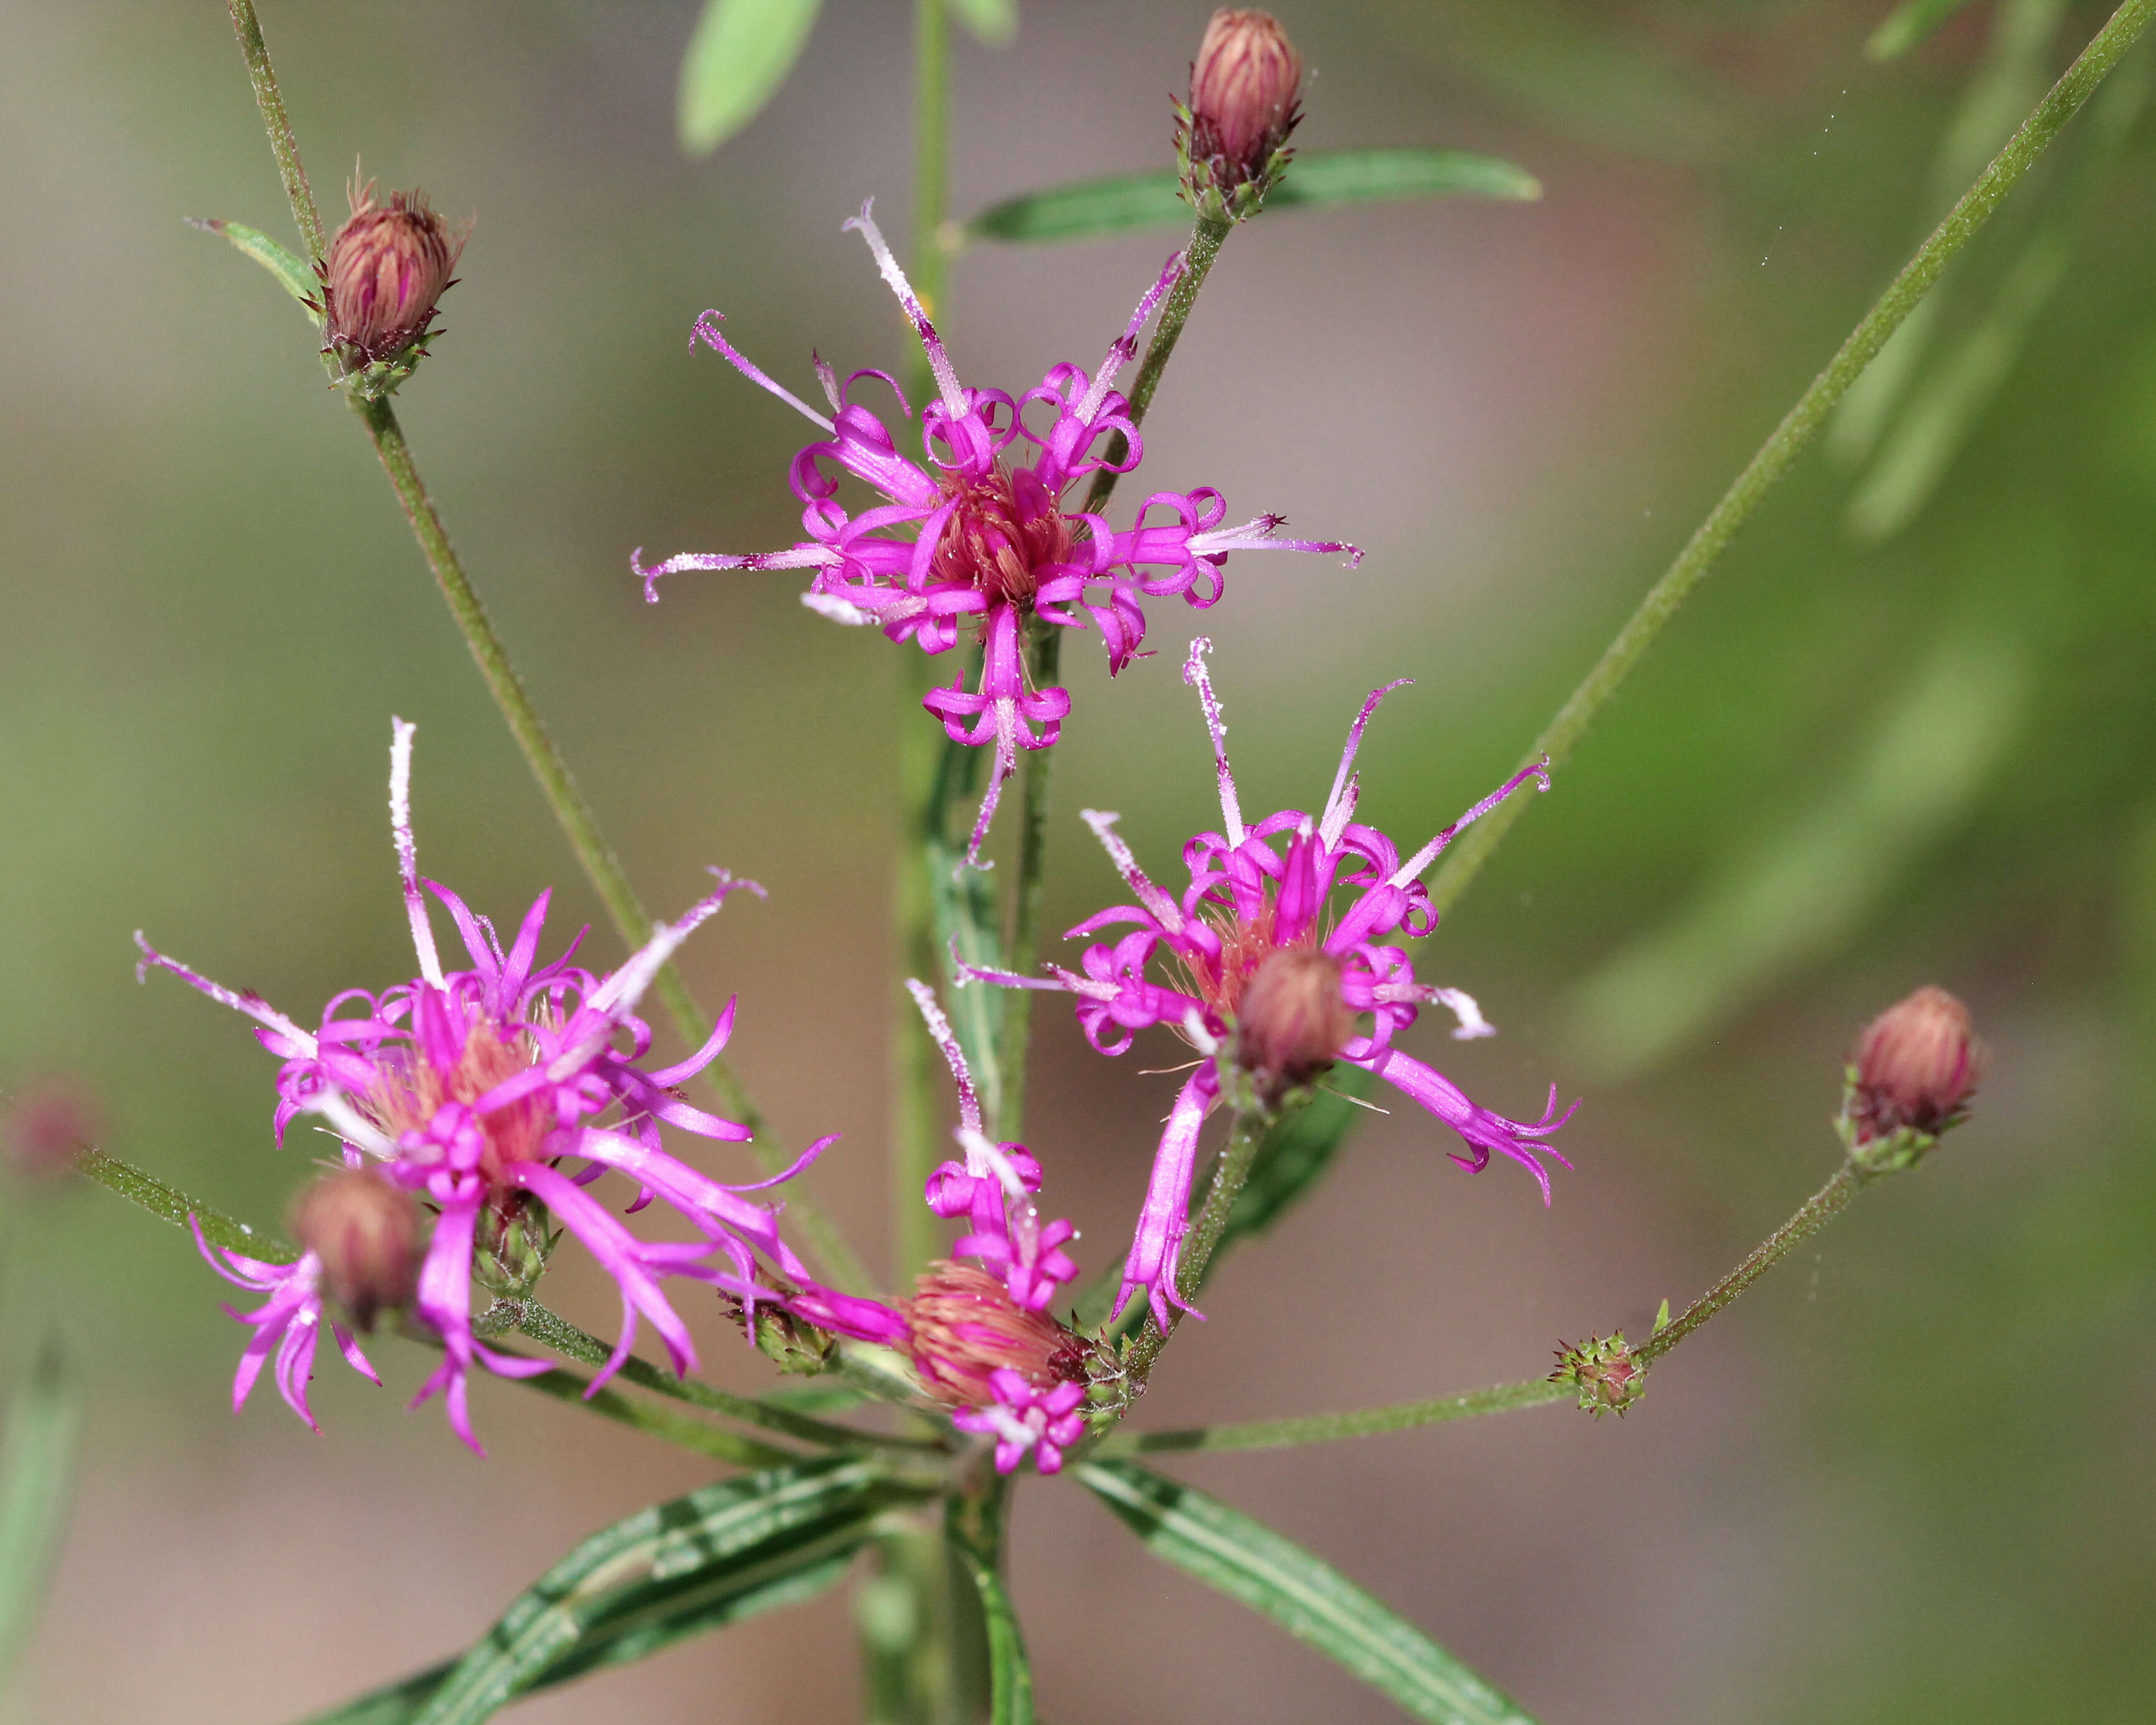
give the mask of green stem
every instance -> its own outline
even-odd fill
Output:
[[[937,1440],[891,1436],[820,1420],[730,1392],[693,1378],[676,1378],[633,1355],[622,1368],[619,1376],[639,1387],[771,1430],[828,1447],[878,1447],[939,1454],[947,1446]],[[498,1332],[514,1329],[548,1348],[588,1364],[603,1365],[613,1351],[606,1343],[566,1321],[534,1299],[501,1300],[485,1316]]]
[[[947,743],[919,703],[937,680],[931,661],[910,651],[903,655],[897,735],[899,786],[905,825],[896,862],[892,908],[898,974],[891,990],[892,1081],[891,1153],[894,1281],[901,1286],[938,1250],[936,1219],[922,1204],[922,1187],[941,1158],[939,1057],[921,1029],[916,1009],[901,980],[907,976],[933,979],[947,968],[937,947],[931,875],[944,834],[945,813],[938,797]],[[910,266],[915,291],[932,319],[942,316],[948,259],[936,239],[947,202],[948,29],[946,0],[914,0],[914,177]],[[932,398],[934,388],[924,350],[913,353],[906,370],[910,393],[916,402]]]
[[[1128,396],[1128,415],[1134,425],[1142,423],[1205,279],[1234,223],[1229,221],[1217,221],[1201,215],[1196,221],[1184,256],[1186,267],[1162,306],[1153,334]],[[1099,513],[1113,491],[1121,475],[1113,470],[1128,456],[1128,439],[1120,432],[1111,440],[1106,458],[1110,465],[1096,472],[1080,512]]]
[[[1256,1111],[1236,1113],[1199,1217],[1185,1240],[1178,1259],[1178,1291],[1186,1304],[1196,1301],[1208,1265],[1224,1234],[1236,1197],[1240,1193],[1263,1139],[1269,1119]],[[1151,1368],[1181,1320],[1181,1311],[1174,1311],[1165,1331],[1149,1316],[1127,1360],[1126,1376],[1132,1396],[1142,1393]]]
[[[258,105],[296,225],[307,248],[310,261],[326,258],[327,249],[325,232],[287,116],[252,0],[229,0],[229,10]]]
[[[1147,1433],[1116,1430],[1100,1440],[1097,1453],[1106,1455],[1164,1451],[1223,1451],[1275,1448],[1384,1433],[1556,1402],[1578,1393],[1573,1382],[1553,1378],[1497,1385],[1457,1396],[1342,1412]],[[1692,1303],[1681,1316],[1631,1350],[1634,1361],[1643,1368],[1666,1353],[1740,1296],[1758,1277],[1839,1214],[1861,1187],[1874,1178],[1846,1162],[1824,1186],[1733,1270]]]
[[[2125,0],[1915,254],[1729,487],[1526,756],[1523,765],[1547,757],[1553,765],[1563,764],[1604,706],[1739,530],[1818,431],[1827,416],[1889,337],[1917,305],[1946,268],[2141,33],[2156,9],[2156,0]],[[1432,906],[1440,913],[1455,902],[1533,798],[1513,798],[1484,817],[1454,845],[1430,886]]]
[[[393,406],[387,399],[371,401],[352,398],[459,629],[572,850],[625,943],[634,949],[650,940],[654,926],[536,711],[460,561],[414,463]],[[844,1287],[867,1286],[865,1271],[824,1212],[808,1194],[797,1191],[789,1199],[788,1219],[808,1254]],[[783,1170],[790,1158],[723,1057],[706,1067],[705,1075],[728,1113],[752,1132],[752,1152],[768,1174]],[[652,986],[680,1037],[693,1050],[707,1040],[711,1026],[674,964],[663,968]]]
[[[1008,968],[1021,976],[1031,974],[1038,959],[1045,880],[1045,853],[1055,748],[1042,748],[1025,752],[1019,860]],[[1014,1142],[1022,1139],[1033,989],[1007,989],[1003,1012],[998,1107],[989,1130],[998,1141]],[[1034,619],[1028,644],[1030,680],[1035,689],[1054,685],[1059,675],[1062,629]]]
[[[1500,1385],[1457,1396],[1358,1410],[1206,1427],[1150,1432],[1117,1431],[1106,1439],[1095,1453],[1103,1456],[1165,1451],[1229,1451],[1284,1447],[1349,1437],[1374,1435],[1551,1403],[1574,1394],[1572,1385],[1541,1379]]]
[[[1633,1350],[1635,1360],[1643,1366],[1665,1354],[1738,1297],[1754,1281],[1844,1209],[1867,1178],[1851,1163],[1845,1163],[1789,1219],[1757,1247],[1727,1275],[1693,1302],[1681,1314]]]
[[[419,475],[390,402],[366,400],[351,396],[454,619],[559,824],[624,942],[634,949],[649,941],[654,927],[534,709],[458,557]],[[295,221],[316,258],[325,251],[321,225],[251,0],[230,0],[231,15]],[[867,1286],[864,1267],[811,1194],[800,1191],[791,1199],[792,1218],[806,1251],[843,1288]],[[706,1068],[706,1077],[730,1112],[754,1133],[753,1153],[767,1173],[782,1170],[789,1159],[722,1058]],[[653,985],[678,1033],[690,1048],[701,1047],[712,1028],[676,969],[669,964]]]
[[[264,1263],[291,1264],[300,1255],[297,1248],[274,1235],[264,1235],[226,1214],[199,1202],[127,1163],[91,1147],[78,1153],[72,1165],[85,1176],[169,1224],[187,1231],[191,1216],[211,1245],[231,1250]]]

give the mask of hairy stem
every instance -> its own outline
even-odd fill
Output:
[[[625,943],[634,948],[650,940],[654,925],[538,715],[456,552],[422,480],[391,403],[352,398],[352,404],[366,428],[454,619],[557,823]],[[798,1189],[789,1196],[788,1219],[808,1255],[844,1286],[865,1286],[865,1271],[814,1198]],[[752,1131],[752,1152],[767,1173],[780,1172],[791,1160],[723,1056],[706,1067],[705,1075],[728,1113]],[[678,1033],[690,1049],[701,1047],[712,1027],[675,965],[663,967],[652,987]]]
[[[1343,1412],[1154,1432],[1117,1431],[1103,1440],[1096,1454],[1104,1455],[1170,1451],[1225,1451],[1286,1447],[1349,1437],[1374,1435],[1551,1403],[1573,1395],[1573,1387],[1543,1378],[1496,1386],[1457,1396]]]
[[[252,0],[229,0],[229,10],[258,105],[293,215],[311,260],[324,259],[327,249],[326,234],[281,96]]]
[[[1751,515],[1820,429],[1830,413],[1891,336],[1922,300],[1943,272],[2142,33],[2156,8],[2156,0],[2125,0],[1911,259],[1729,487],[1522,761],[1523,766],[1547,756],[1553,765],[1563,764],[1604,706]],[[1515,797],[1481,819],[1451,850],[1430,885],[1431,905],[1440,913],[1455,901],[1532,799]]]
[[[891,1153],[894,1283],[901,1288],[937,1249],[936,1219],[922,1203],[925,1183],[940,1158],[939,1058],[921,1029],[915,1007],[900,980],[909,975],[926,979],[942,975],[947,968],[937,946],[931,870],[938,866],[948,814],[939,796],[948,744],[920,702],[937,680],[931,660],[906,649],[897,719],[898,777],[904,824],[897,854],[893,888],[894,947],[900,972],[892,986]],[[932,319],[942,314],[948,260],[936,236],[944,217],[947,196],[948,25],[945,0],[914,0],[914,156],[910,267],[916,293]],[[910,357],[906,379],[914,401],[932,399],[935,390],[924,349]]]
[[[1128,415],[1134,425],[1142,423],[1206,278],[1234,223],[1199,216],[1185,250],[1185,270],[1170,290],[1158,316],[1153,334],[1128,395]],[[1128,452],[1128,439],[1119,432],[1111,439],[1105,458],[1110,465],[1096,472],[1080,512],[1097,513],[1105,506],[1121,475],[1113,470],[1126,460]]]
[[[1045,853],[1055,748],[1029,750],[1024,755],[1019,848],[1007,967],[1019,974],[1031,974],[1038,959],[1045,880]],[[1000,1141],[1022,1139],[1033,990],[1014,988],[1006,991],[1001,1029],[999,1102],[990,1131]],[[1029,675],[1034,689],[1052,685],[1059,675],[1062,629],[1035,619],[1027,643]]]
[[[1561,1401],[1578,1393],[1569,1379],[1547,1378],[1502,1384],[1455,1396],[1362,1409],[1148,1433],[1116,1430],[1100,1440],[1097,1453],[1106,1455],[1167,1451],[1224,1451],[1276,1448],[1390,1432]],[[1660,1358],[1735,1301],[1763,1274],[1837,1215],[1871,1176],[1845,1163],[1825,1184],[1767,1239],[1676,1318],[1630,1351],[1642,1368]]]
[[[619,1374],[638,1387],[765,1429],[828,1447],[880,1447],[935,1453],[947,1447],[937,1440],[891,1436],[824,1420],[728,1391],[693,1378],[676,1378],[633,1355]],[[567,1322],[534,1299],[502,1299],[482,1317],[501,1333],[514,1329],[547,1347],[589,1365],[604,1364],[613,1351],[604,1343]]]
[[[1842,1211],[1866,1179],[1853,1163],[1845,1163],[1789,1219],[1757,1247],[1728,1274],[1693,1302],[1681,1314],[1633,1350],[1635,1359],[1643,1366],[1661,1357],[1732,1302],[1758,1277]]]

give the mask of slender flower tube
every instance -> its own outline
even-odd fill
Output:
[[[1113,380],[1135,354],[1141,330],[1185,267],[1173,257],[1094,374],[1060,362],[1022,397],[963,386],[933,326],[865,205],[844,226],[860,231],[921,340],[938,393],[920,413],[922,459],[903,454],[885,421],[852,398],[866,378],[890,386],[903,419],[913,413],[888,372],[862,369],[840,381],[820,357],[815,366],[831,411],[828,418],[765,374],[725,340],[716,311],[704,313],[694,333],[749,378],[803,413],[824,434],[794,457],[788,483],[803,508],[804,540],[781,551],[738,555],[684,553],[649,567],[631,557],[652,602],[660,578],[690,570],[806,569],[814,572],[803,603],[839,623],[873,625],[934,655],[951,649],[966,627],[982,647],[982,674],[970,691],[962,676],[923,701],[955,742],[995,748],[995,768],[968,846],[975,865],[1018,751],[1052,746],[1070,705],[1064,688],[1028,688],[1021,632],[1029,619],[1081,629],[1090,615],[1104,637],[1112,675],[1140,655],[1145,634],[1144,598],[1179,598],[1202,609],[1222,598],[1226,557],[1237,550],[1288,550],[1346,555],[1352,567],[1362,554],[1352,544],[1279,537],[1284,518],[1270,514],[1229,526],[1221,493],[1210,488],[1152,493],[1129,529],[1116,532],[1102,516],[1064,510],[1071,485],[1109,466],[1104,441],[1122,434],[1128,454],[1112,470],[1127,474],[1141,463],[1144,444]],[[865,481],[884,501],[850,514],[836,495],[844,475]]]
[[[995,1463],[1000,1473],[1012,1473],[1030,1451],[1040,1474],[1051,1475],[1060,1470],[1064,1450],[1078,1441],[1085,1427],[1081,1409],[1086,1392],[1083,1383],[1068,1382],[1045,1390],[1034,1387],[1018,1371],[1004,1368],[992,1376],[993,1399],[984,1406],[953,1414],[953,1424],[960,1429],[996,1437]]]
[[[1070,993],[1086,1038],[1103,1055],[1125,1053],[1137,1030],[1164,1024],[1195,1047],[1202,1057],[1179,1091],[1165,1126],[1118,1299],[1122,1306],[1142,1292],[1164,1327],[1171,1304],[1185,1309],[1176,1280],[1203,1122],[1232,1086],[1249,1104],[1266,1109],[1342,1060],[1390,1082],[1458,1134],[1467,1147],[1451,1159],[1477,1173],[1496,1151],[1528,1168],[1550,1199],[1543,1153],[1570,1166],[1545,1140],[1571,1117],[1557,1112],[1555,1088],[1540,1119],[1515,1122],[1479,1106],[1437,1070],[1390,1046],[1426,1004],[1443,1005],[1457,1018],[1456,1039],[1493,1034],[1470,995],[1416,981],[1406,952],[1387,937],[1426,936],[1435,926],[1422,876],[1455,834],[1532,779],[1548,788],[1546,762],[1519,773],[1403,862],[1387,836],[1353,819],[1359,789],[1353,761],[1367,723],[1396,682],[1373,692],[1355,719],[1327,799],[1318,816],[1286,809],[1246,824],[1225,748],[1226,726],[1204,663],[1209,641],[1194,641],[1184,678],[1198,690],[1214,747],[1223,829],[1195,835],[1183,848],[1190,881],[1178,899],[1148,879],[1115,829],[1116,814],[1082,812],[1137,901],[1102,911],[1069,932],[1072,939],[1127,923],[1132,932],[1090,947],[1077,973],[1051,964],[1045,978],[961,966],[963,979]],[[1156,955],[1166,959],[1166,980],[1147,973]]]
[[[352,988],[332,998],[312,1032],[254,995],[228,990],[136,938],[144,955],[137,975],[160,968],[255,1021],[257,1040],[281,1060],[274,1127],[280,1143],[295,1117],[311,1113],[341,1141],[350,1166],[370,1165],[435,1212],[410,1291],[410,1308],[441,1342],[445,1356],[413,1404],[442,1393],[453,1430],[477,1452],[465,1398],[473,1365],[515,1377],[544,1372],[547,1363],[501,1354],[480,1344],[472,1331],[471,1281],[526,1288],[545,1266],[553,1223],[584,1244],[619,1286],[624,1312],[619,1345],[591,1386],[596,1392],[628,1359],[641,1317],[658,1329],[678,1373],[696,1363],[689,1332],[659,1286],[665,1276],[685,1277],[756,1301],[760,1255],[790,1277],[806,1270],[778,1235],[777,1211],[740,1195],[789,1179],[832,1141],[821,1140],[778,1178],[737,1188],[718,1184],[662,1148],[661,1122],[715,1142],[745,1141],[749,1130],[682,1102],[675,1089],[717,1057],[732,1027],[731,1002],[706,1045],[678,1065],[649,1067],[651,1031],[634,1009],[667,957],[735,891],[762,890],[720,874],[716,889],[603,978],[571,964],[576,944],[548,963],[537,957],[549,896],[541,895],[505,951],[491,923],[418,871],[408,799],[413,726],[397,720],[392,755],[392,829],[419,976],[377,994]],[[277,1348],[280,1385],[300,1416],[325,1281],[323,1253],[311,1249],[293,1266],[267,1266],[225,1253],[234,1281],[272,1291],[271,1302],[244,1318],[257,1330],[234,1389],[242,1399],[268,1349]],[[684,1243],[641,1241],[587,1189],[611,1168],[639,1187],[632,1213],[662,1199],[699,1236]],[[470,969],[444,969],[424,894],[447,908],[470,959]]]

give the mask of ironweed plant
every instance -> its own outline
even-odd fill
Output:
[[[1053,187],[952,221],[947,208],[947,0],[916,0],[911,234],[895,245],[877,222],[864,163],[863,202],[843,217],[911,328],[898,372],[816,357],[813,382],[757,351],[744,322],[705,311],[698,342],[811,424],[808,442],[741,478],[799,505],[799,537],[776,548],[623,556],[624,588],[659,603],[673,577],[803,582],[802,603],[912,651],[906,710],[891,717],[907,803],[892,897],[907,1050],[891,1106],[897,1216],[889,1282],[798,1183],[818,1159],[860,1153],[835,1137],[780,1145],[725,1056],[737,1015],[757,1010],[754,978],[715,1014],[691,995],[674,956],[704,922],[765,886],[714,867],[711,891],[654,919],[581,795],[459,558],[400,426],[394,400],[429,365],[436,321],[459,268],[485,267],[419,193],[354,182],[342,223],[323,220],[251,0],[229,1],[299,245],[227,220],[203,223],[264,266],[312,320],[331,388],[343,395],[374,449],[490,694],[613,927],[564,937],[548,928],[549,895],[499,920],[423,872],[412,811],[415,726],[390,714],[389,837],[411,975],[358,978],[325,1003],[275,1004],[218,982],[182,930],[136,935],[145,980],[175,979],[247,1021],[264,1067],[270,1144],[301,1123],[327,1132],[336,1158],[304,1189],[289,1218],[289,1243],[94,1147],[100,1130],[85,1102],[52,1089],[13,1116],[13,1161],[26,1178],[72,1168],[191,1235],[208,1264],[244,1291],[235,1407],[268,1371],[277,1395],[314,1426],[322,1337],[364,1377],[412,1378],[483,1455],[486,1428],[514,1416],[473,1380],[500,1377],[708,1460],[724,1471],[689,1495],[652,1505],[572,1544],[462,1655],[319,1715],[316,1725],[471,1725],[517,1698],[841,1586],[851,1578],[904,1606],[895,1634],[862,1612],[869,1717],[1020,1725],[1036,1716],[1025,1634],[1007,1584],[1011,1495],[1067,1475],[1163,1559],[1271,1620],[1418,1717],[1470,1725],[1527,1721],[1503,1691],[1346,1574],[1245,1512],[1159,1471],[1149,1457],[1291,1446],[1567,1403],[1623,1416],[1665,1358],[1864,1190],[1914,1166],[1966,1115],[1986,1053],[1964,1007],[1937,986],[1890,1006],[1856,1038],[1847,1065],[1838,1165],[1823,1187],[1722,1280],[1646,1332],[1558,1343],[1555,1370],[1430,1400],[1264,1421],[1163,1430],[1144,1420],[1143,1400],[1226,1256],[1304,1197],[1378,1081],[1423,1114],[1427,1139],[1462,1171],[1511,1179],[1522,1200],[1560,1204],[1573,1161],[1592,1154],[1594,1101],[1561,1072],[1533,1117],[1509,1118],[1395,1042],[1426,1008],[1442,1008],[1455,1039],[1495,1034],[1471,992],[1426,978],[1428,939],[1539,794],[1561,789],[1578,742],[1774,484],[1837,412],[1859,413],[1868,370],[1952,261],[2143,33],[2156,0],[2124,0],[1931,232],[1710,511],[1509,776],[1435,834],[1358,820],[1358,752],[1400,680],[1312,691],[1348,723],[1337,764],[1317,762],[1303,807],[1246,810],[1229,757],[1236,669],[1173,618],[1233,603],[1228,573],[1247,553],[1291,552],[1354,568],[1353,521],[1328,516],[1306,537],[1222,489],[1132,490],[1144,478],[1145,419],[1206,285],[1244,223],[1291,211],[1431,195],[1531,198],[1525,169],[1459,149],[1388,148],[1297,155],[1304,65],[1282,26],[1258,11],[1219,10],[1204,27],[1157,172]],[[1059,739],[1091,718],[1059,680],[1065,634],[1098,629],[1111,674],[1163,633],[1189,687],[1188,731],[1162,747],[1210,749],[1219,793],[1188,815],[1180,861],[1140,857],[1106,810],[1078,810],[1121,888],[1069,932],[1068,963],[1044,947],[1051,776]],[[1131,1081],[1139,1059],[1169,1052],[1180,1077],[1124,1240],[1084,1241],[1055,1209],[1057,1168],[1028,1146],[1027,1070],[1035,994],[1067,996],[1106,1085]],[[1087,329],[1044,335],[1051,362],[1007,388],[985,385],[948,328],[947,275],[983,239],[1016,243],[1187,227],[1187,239]],[[0,1661],[27,1620],[72,1443],[62,1363],[49,1354],[16,1385],[0,1484]],[[682,127],[707,151],[784,81],[815,7],[712,0],[685,68]],[[706,1382],[682,1303],[722,1301],[769,1392],[755,1397]],[[582,1254],[619,1291],[618,1330],[593,1335],[546,1303],[545,1280],[562,1254]],[[1874,45],[1897,53],[1953,8],[1909,0]],[[993,38],[1014,27],[1009,0],[948,0],[966,27]]]

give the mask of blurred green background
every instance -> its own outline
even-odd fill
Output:
[[[1304,1539],[1556,1724],[1566,1722],[2142,1720],[2156,1681],[2156,142],[2124,70],[1951,277],[1899,383],[1815,451],[1740,542],[1421,958],[1506,1033],[1458,1048],[1427,1021],[1408,1041],[1511,1112],[1553,1081],[1585,1098],[1547,1213],[1514,1169],[1468,1180],[1405,1113],[1376,1120],[1276,1235],[1235,1260],[1142,1411],[1156,1425],[1313,1410],[1465,1389],[1541,1370],[1558,1339],[1628,1325],[1719,1274],[1828,1172],[1829,1121],[1855,1029],[1920,983],[1961,993],[1996,1052],[1976,1122],[1662,1366],[1626,1421],[1561,1409],[1175,1470]],[[1312,70],[1301,138],[1312,149],[1402,142],[1491,150],[1547,187],[1532,206],[1448,203],[1281,214],[1239,234],[1212,280],[1151,419],[1144,477],[1357,540],[1371,553],[1352,575],[1315,559],[1239,557],[1209,633],[1248,807],[1311,806],[1363,693],[1417,679],[1385,707],[1363,757],[1366,816],[1415,844],[1502,775],[1707,506],[1964,182],[2103,14],[2056,0],[1988,0],[1886,65],[1861,45],[1886,8],[1794,0],[1335,0],[1283,6]],[[304,1014],[408,966],[382,780],[392,713],[419,724],[416,816],[424,868],[495,916],[552,883],[567,926],[596,917],[307,331],[253,265],[181,221],[288,229],[223,7],[9,1],[0,123],[6,627],[0,631],[0,1088],[64,1081],[93,1098],[115,1152],[257,1222],[274,1222],[311,1163],[270,1146],[270,1066],[239,1023],[164,978],[137,988],[130,932]],[[794,81],[715,158],[675,143],[674,80],[694,17],[687,1],[300,7],[268,1],[264,23],[325,207],[349,165],[478,214],[434,359],[399,400],[408,431],[475,578],[647,900],[685,903],[707,862],[761,877],[689,950],[707,998],[739,992],[736,1053],[763,1105],[794,1141],[843,1129],[818,1186],[862,1237],[880,1240],[888,849],[899,655],[803,612],[789,575],[684,578],[655,610],[628,572],[629,548],[751,550],[792,536],[783,465],[801,439],[789,410],[686,347],[691,321],[721,307],[733,341],[798,390],[812,343],[844,367],[896,365],[906,333],[858,240],[838,227],[867,194],[898,228],[906,199],[907,16],[897,0],[827,7]],[[395,1411],[425,1363],[384,1343],[389,1389],[324,1367],[312,1438],[265,1394],[236,1422],[225,1409],[239,1332],[175,1234],[102,1193],[18,1181],[4,1194],[9,1358],[49,1322],[92,1374],[75,1519],[11,1702],[24,1720],[275,1722],[444,1655],[578,1537],[701,1476],[694,1460],[489,1384],[475,1394],[492,1456]],[[1050,1717],[1384,1719],[1343,1673],[1152,1563],[1075,1488],[1020,1494],[1015,1582]],[[1014,44],[960,49],[954,208],[1069,178],[1160,166],[1204,5],[1034,0]],[[1195,619],[1153,608],[1158,655],[1113,688],[1090,643],[1069,653],[1051,911],[1065,923],[1115,895],[1080,806],[1116,808],[1142,858],[1207,822],[1204,734],[1176,670]],[[838,1719],[854,1706],[844,1599],[747,1625],[523,1707],[531,1721]],[[1055,359],[1091,366],[1174,242],[1171,235],[965,257],[944,320],[964,375],[1023,388]],[[1056,1011],[1039,1018],[1032,1137],[1091,1266],[1117,1250],[1173,1081],[1102,1067]],[[711,1310],[700,1314],[715,1375],[762,1381]],[[608,1321],[599,1291],[562,1277],[562,1303]]]

